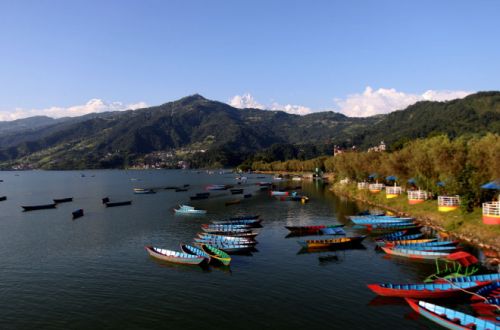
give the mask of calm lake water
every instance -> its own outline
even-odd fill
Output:
[[[373,239],[369,237],[364,242],[364,249],[337,251],[338,261],[319,263],[318,256],[335,253],[300,253],[299,238],[285,238],[288,232],[284,225],[331,224],[346,223],[346,231],[352,235],[364,234],[347,223],[345,216],[359,212],[357,205],[332,195],[323,184],[316,182],[303,182],[303,191],[312,200],[307,204],[277,201],[257,189],[256,182],[264,180],[250,174],[244,192],[254,196],[238,205],[225,206],[224,202],[233,199],[228,192],[213,192],[210,199],[191,204],[209,210],[207,216],[194,218],[174,215],[171,209],[210,184],[236,183],[233,174],[202,174],[186,171],[78,171],[53,172],[34,171],[30,172],[0,172],[0,196],[7,195],[8,200],[0,203],[0,319],[2,329],[290,329],[321,327],[332,329],[421,329],[434,328],[433,324],[415,316],[403,301],[392,303],[379,299],[366,287],[366,283],[420,281],[433,271],[433,265],[388,258],[374,249]],[[178,250],[180,242],[190,242],[204,222],[245,214],[260,214],[264,220],[258,238],[257,252],[250,256],[234,256],[229,271],[216,268],[204,270],[197,266],[177,266],[157,262],[147,255],[144,246],[149,245]],[[161,191],[153,195],[134,195],[131,188],[191,184],[188,192]],[[49,204],[52,198],[74,197],[74,202],[59,205],[57,209],[21,212],[20,205]],[[105,195],[116,201],[133,199],[133,205],[106,209],[100,202]],[[85,209],[85,217],[73,221],[70,213],[77,208]]]

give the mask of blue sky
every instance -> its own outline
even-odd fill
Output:
[[[0,112],[5,114],[33,109],[56,109],[54,113],[93,101],[103,101],[103,106],[154,105],[195,93],[226,102],[240,94],[241,105],[252,104],[266,108],[292,106],[302,106],[312,111],[328,109],[338,110],[353,100],[360,103],[359,114],[372,114],[364,108],[373,96],[387,108],[403,106],[402,100],[421,99],[426,91],[456,95],[482,90],[498,90],[500,86],[500,25],[498,21],[500,1],[211,1],[42,0],[38,1],[4,0],[0,2]]]

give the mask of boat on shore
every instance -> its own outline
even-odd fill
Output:
[[[30,211],[46,209],[52,209],[56,208],[56,204],[54,203],[50,204],[37,205],[27,206],[21,206],[23,209],[23,211]]]
[[[199,265],[207,259],[196,255],[164,249],[159,248],[151,246],[146,246],[145,248],[150,256],[160,260],[178,264],[191,265]]]
[[[69,197],[67,198],[53,199],[53,202],[56,204],[71,202],[73,201],[73,197]]]

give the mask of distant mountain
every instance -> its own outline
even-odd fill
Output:
[[[443,133],[455,136],[466,133],[500,132],[500,92],[485,92],[468,96],[464,99],[447,102],[420,102],[405,109],[390,114],[364,118],[351,118],[335,112],[323,112],[300,116],[278,111],[251,109],[236,109],[224,103],[208,100],[199,95],[194,95],[158,106],[133,111],[111,112],[54,120],[46,117],[24,119],[19,122],[0,122],[0,166],[7,168],[13,165],[30,166],[40,168],[93,168],[130,166],[147,160],[156,162],[168,160],[174,165],[177,160],[187,159],[196,165],[234,165],[255,154],[267,150],[277,150],[276,146],[290,146],[305,157],[329,151],[332,144],[367,146],[377,144],[382,140],[389,144],[437,133]]]

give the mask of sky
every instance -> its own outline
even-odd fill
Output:
[[[365,116],[394,111],[421,100],[445,100],[463,97],[473,92],[500,89],[500,25],[498,21],[500,1],[422,0],[283,1],[263,0],[242,1],[109,0],[0,0],[0,121],[42,114],[57,117],[112,110],[134,109],[169,102],[195,93],[242,108],[249,106],[301,114],[330,110],[353,116]]]

